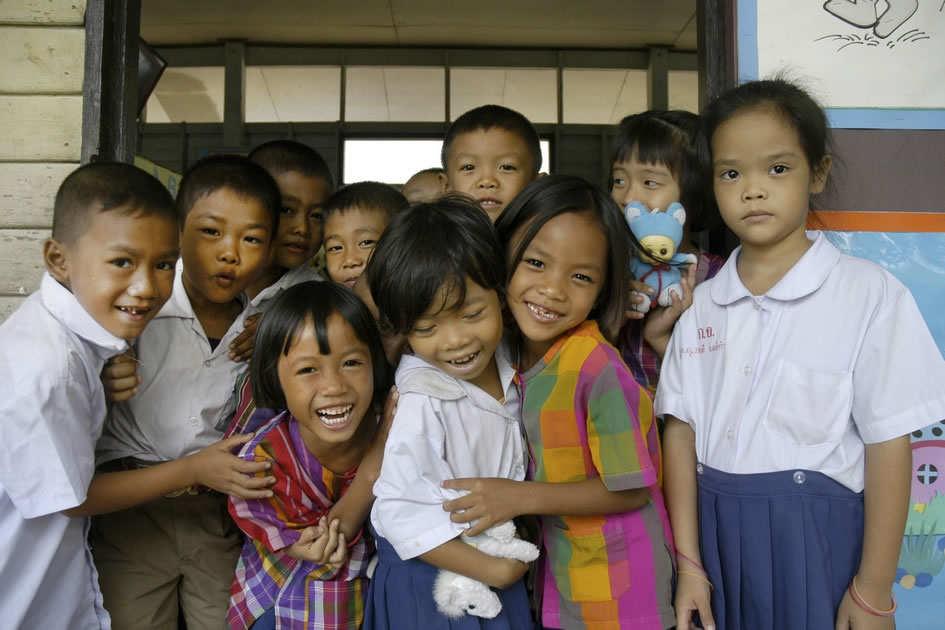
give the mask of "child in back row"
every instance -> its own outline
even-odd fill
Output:
[[[181,222],[181,255],[171,297],[138,340],[135,348],[141,384],[133,398],[112,406],[96,451],[98,463],[108,470],[140,469],[184,456],[219,440],[234,411],[233,386],[244,365],[228,358],[229,343],[241,333],[249,305],[244,292],[267,263],[280,209],[280,194],[271,176],[261,166],[238,156],[214,156],[198,162],[184,175],[176,202]],[[141,506],[96,518],[91,537],[106,607],[119,627],[137,628],[175,625],[180,605],[189,628],[215,627],[226,614],[229,588],[241,544],[241,535],[226,512],[226,496],[193,486]]]
[[[514,110],[498,105],[485,105],[464,113],[451,124],[443,140],[441,158],[449,190],[468,195],[475,199],[494,223],[512,200],[531,182],[538,177],[542,164],[539,135],[527,118]]]
[[[668,349],[655,401],[656,413],[665,414],[665,487],[679,558],[676,606],[678,627],[688,627],[697,611],[703,626],[727,630],[749,629],[894,628],[892,593],[910,496],[911,460],[909,433],[945,417],[945,365],[909,291],[888,272],[869,262],[841,254],[822,233],[805,231],[811,195],[823,191],[831,164],[826,114],[806,92],[783,80],[750,82],[720,96],[704,112],[698,147],[724,220],[741,242],[717,276],[696,289],[691,307],[680,317]]]
[[[368,282],[383,325],[391,332],[405,334],[414,354],[401,357],[395,380],[400,397],[374,492],[376,499],[370,518],[377,535],[378,565],[372,579],[363,628],[373,630],[408,628],[532,628],[523,580],[527,565],[516,560],[491,557],[462,541],[464,527],[451,522],[441,503],[458,495],[439,486],[441,481],[459,476],[489,476],[523,480],[525,472],[524,452],[518,424],[519,402],[509,350],[503,343],[504,259],[493,227],[483,211],[459,196],[447,196],[429,204],[416,204],[396,215],[379,243],[368,269]],[[492,619],[466,615],[453,620],[437,609],[433,592],[438,569],[445,569],[495,587],[503,609]]]
[[[480,521],[466,532],[473,535],[492,525],[523,514],[541,515],[545,561],[539,565],[543,627],[574,629],[642,628],[664,629],[675,625],[671,594],[673,571],[672,536],[658,481],[660,454],[650,398],[630,373],[611,344],[622,321],[628,293],[629,231],[614,203],[604,191],[576,177],[552,174],[533,183],[508,207],[496,226],[508,260],[507,303],[517,328],[518,379],[522,388],[522,417],[530,459],[529,482],[466,478],[443,482],[446,488],[470,491],[468,495],[445,503],[454,524]]]
[[[227,452],[244,439],[239,438],[213,445],[199,453],[146,470],[95,474],[94,450],[106,413],[106,401],[99,375],[106,359],[125,350],[170,297],[179,240],[178,216],[168,191],[148,173],[128,164],[96,163],[78,168],[64,180],[55,198],[52,237],[44,243],[45,272],[40,289],[0,326],[0,443],[0,566],[0,615],[7,626],[19,628],[110,628],[110,620],[102,605],[97,576],[86,541],[90,515],[127,507],[192,484],[207,484],[234,492],[259,486],[239,473],[230,487],[225,478],[228,472],[251,472],[263,468],[257,464],[241,464]]]

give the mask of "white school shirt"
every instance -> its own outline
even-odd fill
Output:
[[[756,473],[800,469],[820,471],[856,493],[864,488],[864,444],[883,442],[904,435],[945,418],[945,364],[909,290],[892,275],[869,261],[844,255],[819,232],[809,232],[813,245],[785,276],[763,296],[752,296],[739,279],[735,265],[742,248],[736,249],[718,275],[696,287],[693,304],[678,320],[664,360],[654,404],[657,415],[673,415],[693,426],[698,462],[729,473]]]
[[[515,370],[509,359],[508,349],[503,342],[495,354],[501,385],[506,395],[503,404],[471,383],[453,377],[413,355],[403,355],[394,378],[399,394],[396,414],[386,444],[381,473],[374,487],[375,500],[370,519],[378,534],[388,540],[401,558],[407,560],[431,550],[463,533],[469,525],[451,522],[441,503],[463,495],[459,491],[440,488],[440,481],[463,477],[499,477],[522,481],[525,475],[524,444],[519,423],[520,399],[514,380]]]
[[[5,628],[71,629],[109,629],[110,619],[102,604],[97,575],[86,541],[89,518],[70,518],[60,512],[83,504],[95,470],[94,447],[107,411],[100,373],[107,359],[127,349],[127,344],[101,327],[80,305],[73,294],[46,273],[42,278],[39,291],[30,296],[0,327],[0,471],[0,622]]]
[[[286,272],[275,282],[258,293],[250,302],[248,315],[263,311],[267,303],[284,290],[301,283],[309,281],[323,281],[322,276],[311,268],[308,264],[303,264]]]
[[[136,394],[126,402],[113,405],[106,420],[103,433],[96,450],[99,464],[126,456],[156,462],[173,460],[196,452],[220,439],[235,410],[234,385],[237,377],[246,367],[245,362],[234,362],[228,358],[228,346],[243,330],[247,309],[240,314],[213,351],[182,284],[182,265],[178,260],[172,296],[139,337],[136,346],[136,355],[141,383]]]

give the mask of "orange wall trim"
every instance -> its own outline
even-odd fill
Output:
[[[925,213],[905,212],[867,212],[845,211],[816,211],[808,215],[807,222],[808,229],[822,229],[838,231],[899,232],[917,233],[922,232],[945,232],[945,213],[929,212]]]

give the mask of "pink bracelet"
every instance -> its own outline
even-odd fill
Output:
[[[704,567],[700,564],[696,562],[681,552],[677,550],[676,554],[683,559],[693,566],[697,568],[703,572],[703,573],[707,573]]]
[[[866,602],[859,592],[856,583],[856,577],[854,576],[849,587],[849,593],[854,603],[862,609],[875,616],[882,617],[888,617],[893,616],[898,607],[898,603],[893,594],[891,594],[892,606],[889,610],[884,611],[875,608]]]

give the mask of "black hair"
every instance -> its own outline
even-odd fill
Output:
[[[265,168],[273,177],[294,171],[306,176],[325,180],[330,190],[334,190],[334,180],[331,172],[324,158],[314,149],[304,144],[291,140],[281,139],[267,142],[258,146],[249,153],[249,159]]]
[[[513,133],[519,136],[525,145],[531,159],[532,177],[537,176],[541,168],[542,161],[539,135],[530,121],[521,113],[503,106],[491,104],[481,106],[466,112],[456,119],[449,127],[445,135],[441,151],[441,160],[443,168],[447,169],[447,159],[454,140],[459,135],[481,130],[486,131],[493,128],[499,128]]]
[[[197,201],[210,195],[221,189],[228,189],[241,198],[250,198],[256,200],[271,216],[271,239],[275,236],[282,206],[281,194],[273,177],[261,166],[243,156],[227,154],[209,156],[199,161],[186,171],[181,181],[177,198],[177,206],[181,224],[185,221],[186,217]]]
[[[706,215],[714,215],[703,210],[707,205],[708,198],[695,145],[695,141],[699,126],[699,115],[683,110],[650,110],[624,117],[619,124],[611,145],[610,170],[608,177],[608,188],[613,189],[613,168],[616,163],[628,161],[635,155],[639,163],[662,165],[669,169],[680,187],[680,202],[685,208],[691,231],[697,232],[706,229]]]
[[[403,194],[393,186],[383,183],[372,181],[365,181],[347,185],[335,192],[323,205],[323,222],[327,220],[331,215],[344,212],[353,208],[376,211],[390,217],[407,205],[407,201]]]
[[[467,277],[485,289],[496,291],[500,300],[504,301],[506,278],[503,251],[493,225],[487,214],[465,196],[447,195],[432,202],[414,204],[395,216],[376,245],[366,271],[371,294],[380,314],[380,323],[390,334],[408,334],[416,321],[429,309],[441,288],[446,286],[450,297],[456,297],[443,307],[461,305],[465,300],[465,282]]]
[[[496,228],[507,256],[507,281],[511,280],[526,249],[542,227],[550,220],[565,213],[589,213],[596,218],[608,242],[606,278],[597,303],[587,318],[596,320],[604,336],[613,343],[621,326],[629,295],[629,271],[630,245],[629,229],[616,203],[606,191],[577,176],[558,174],[539,178],[527,186],[506,208],[496,223]],[[513,240],[521,228],[525,230],[517,240]]]
[[[430,167],[416,172],[408,178],[408,180],[421,175],[426,175],[430,174],[435,175],[445,174],[445,169],[441,167]]]
[[[712,138],[722,124],[736,115],[750,110],[769,109],[775,112],[795,130],[813,176],[824,166],[825,160],[831,153],[831,137],[827,118],[823,109],[809,93],[796,84],[781,76],[771,79],[748,82],[725,92],[709,103],[702,115],[697,141],[697,151],[703,174],[712,182]]]
[[[117,211],[127,215],[138,213],[143,216],[159,216],[176,225],[180,224],[173,199],[168,190],[153,176],[141,169],[127,163],[109,162],[97,162],[81,166],[67,176],[59,187],[54,201],[52,237],[65,244],[71,244],[83,235],[90,225],[93,213]]]
[[[313,323],[320,354],[327,354],[332,351],[328,343],[327,320],[334,313],[339,314],[369,350],[372,363],[374,390],[372,404],[377,408],[382,405],[391,383],[391,373],[373,316],[362,300],[348,287],[331,282],[307,281],[293,286],[283,291],[267,305],[260,320],[254,342],[250,373],[251,385],[257,405],[277,409],[286,409],[285,395],[279,380],[277,367],[280,356],[285,356],[300,334],[305,323],[309,318]]]

